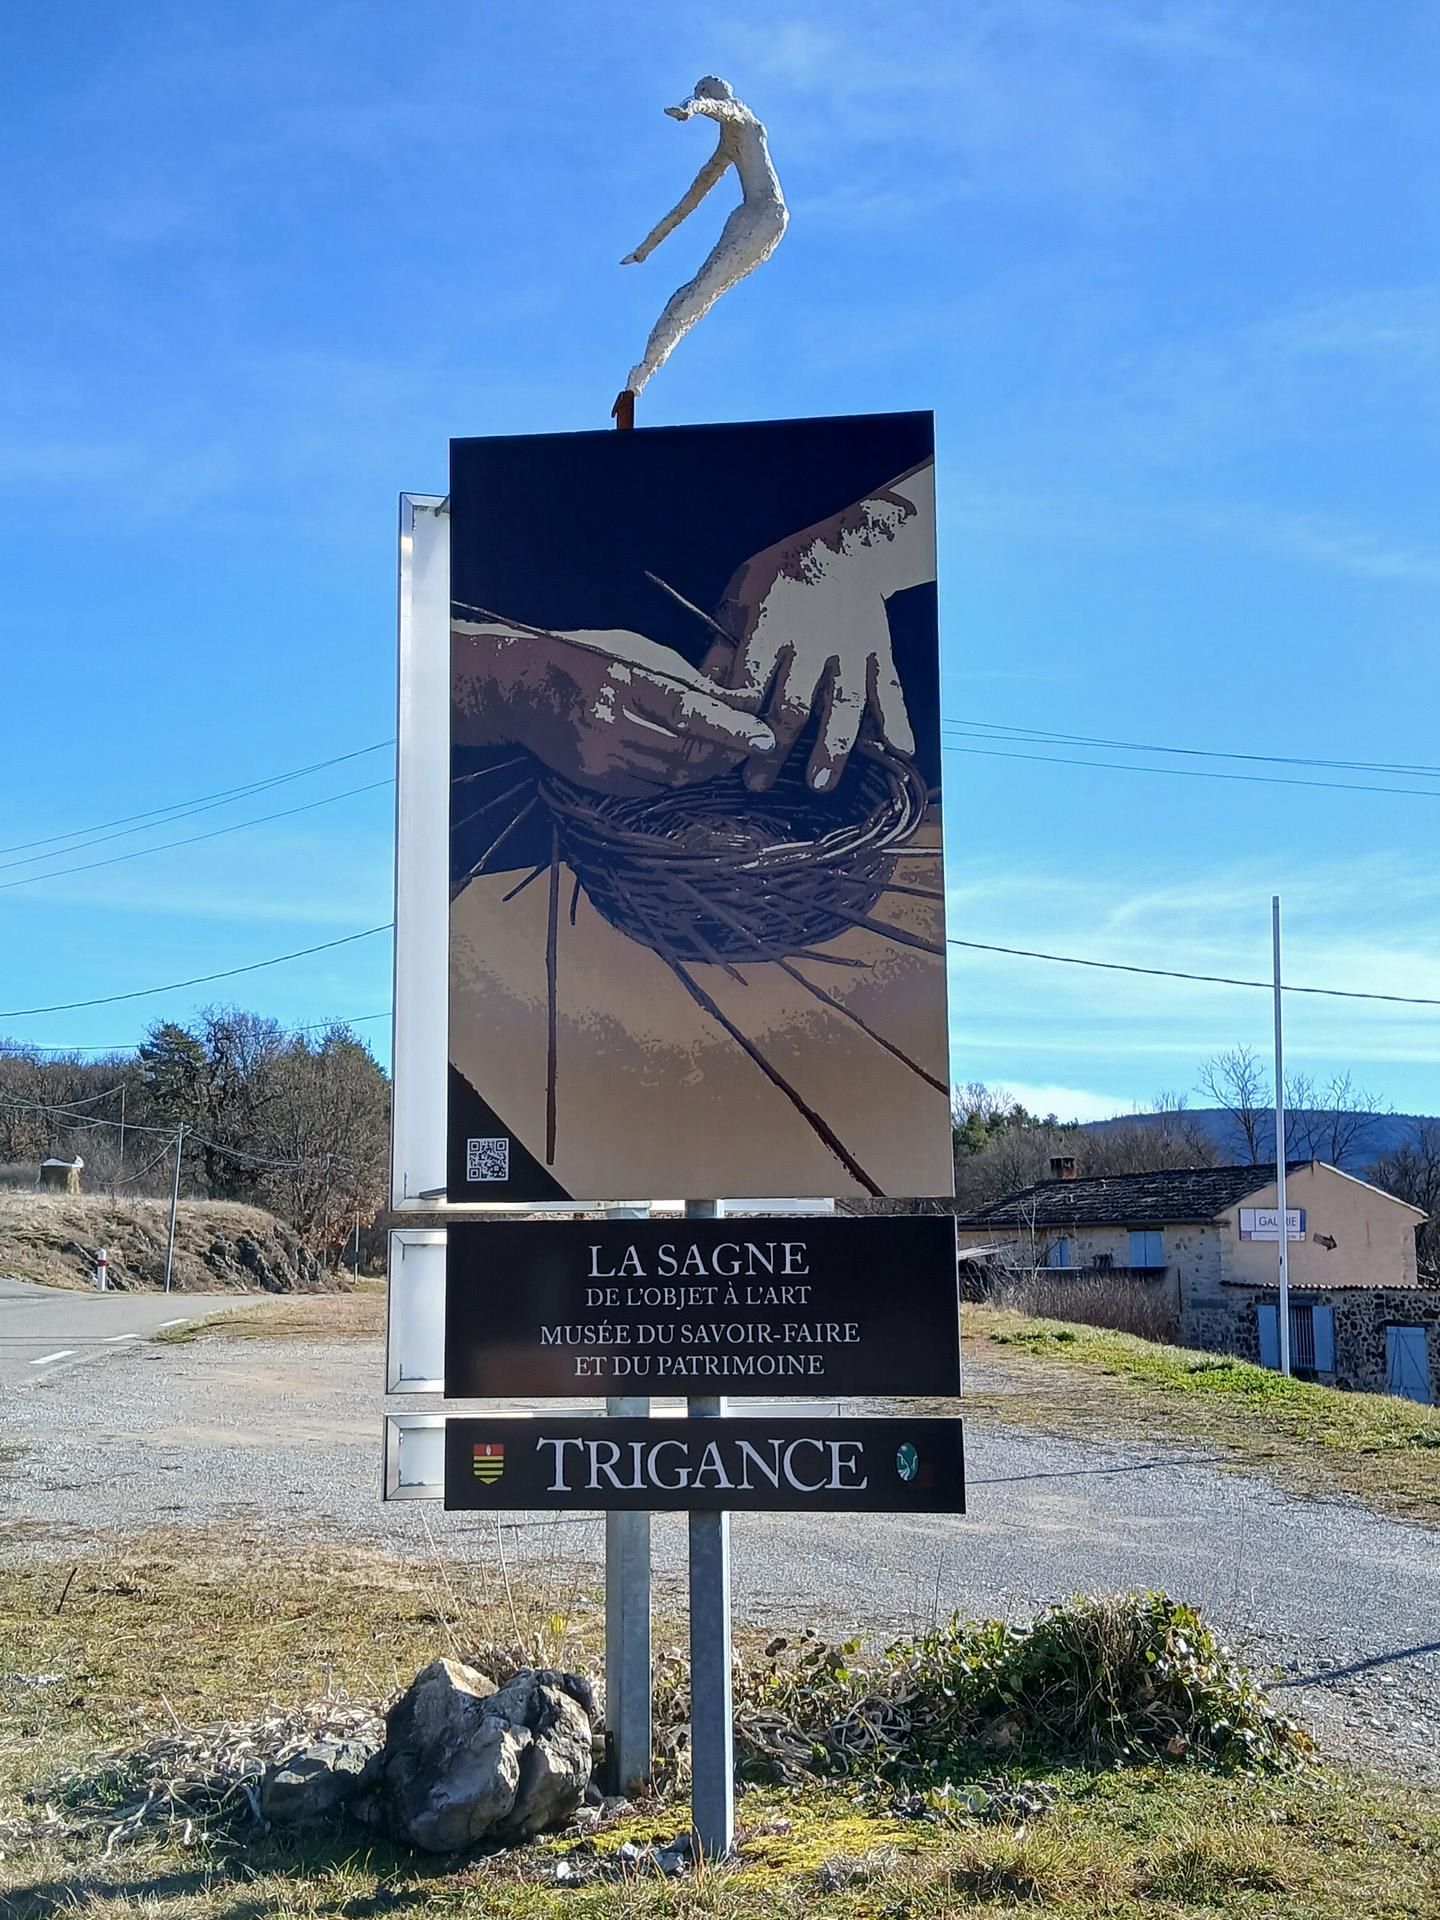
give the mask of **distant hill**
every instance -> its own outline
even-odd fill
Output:
[[[1360,1115],[1361,1129],[1352,1148],[1338,1161],[1345,1171],[1361,1175],[1376,1157],[1407,1142],[1416,1123],[1431,1116],[1402,1114]],[[1249,1159],[1244,1137],[1232,1115],[1220,1108],[1187,1108],[1185,1118],[1196,1123],[1215,1144],[1223,1162],[1239,1163]],[[1172,1116],[1139,1113],[1087,1124],[1087,1131],[1103,1132],[1113,1127],[1173,1124]]]

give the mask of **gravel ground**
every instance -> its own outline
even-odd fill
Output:
[[[1432,1531],[1376,1517],[1354,1501],[1304,1499],[1230,1472],[1191,1450],[1125,1440],[1107,1448],[968,1421],[969,1513],[957,1518],[737,1516],[732,1524],[736,1615],[751,1622],[889,1633],[956,1611],[1019,1618],[1076,1590],[1158,1586],[1194,1602],[1281,1685],[1281,1697],[1338,1756],[1440,1785],[1440,1541]],[[483,1569],[499,1556],[569,1586],[595,1578],[604,1560],[600,1521],[516,1515],[499,1536],[493,1519],[443,1512],[435,1502],[383,1506],[378,1498],[380,1410],[438,1411],[445,1403],[380,1400],[381,1350],[371,1341],[312,1343],[202,1338],[191,1344],[123,1343],[13,1380],[0,1402],[0,1551],[49,1556],[150,1526],[215,1527],[360,1538],[403,1555]],[[654,1546],[661,1592],[680,1595],[686,1549],[683,1516],[658,1517]],[[1004,1369],[987,1363],[966,1374],[975,1391],[1006,1391]]]

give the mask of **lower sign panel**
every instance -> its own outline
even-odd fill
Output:
[[[956,1513],[965,1511],[961,1420],[940,1418],[824,1418],[735,1419],[453,1418],[445,1424],[445,1506],[464,1510],[613,1510],[850,1511]]]

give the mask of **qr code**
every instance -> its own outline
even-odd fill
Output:
[[[505,1182],[509,1180],[509,1139],[503,1136],[486,1138],[471,1137],[467,1141],[466,1176],[468,1182]]]

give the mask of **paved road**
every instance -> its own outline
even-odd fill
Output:
[[[754,1622],[888,1631],[922,1625],[953,1610],[1021,1616],[1076,1591],[1158,1586],[1197,1603],[1253,1656],[1284,1670],[1295,1706],[1364,1755],[1440,1781],[1440,1535],[1373,1515],[1353,1502],[1307,1500],[1218,1468],[1190,1449],[1125,1442],[1106,1448],[973,1421],[966,1428],[972,1506],[964,1518],[737,1516],[733,1526],[736,1609]],[[378,1500],[381,1355],[375,1342],[198,1341],[192,1344],[104,1343],[97,1300],[80,1312],[64,1298],[70,1358],[42,1367],[28,1351],[5,1373],[0,1398],[0,1486],[8,1512],[61,1531],[79,1547],[112,1529],[218,1523],[275,1534],[317,1532],[363,1538],[428,1563],[443,1556],[475,1593],[492,1576],[500,1548],[567,1590],[600,1567],[604,1531],[599,1520],[516,1516],[499,1536],[493,1518],[444,1513],[435,1503],[383,1507]],[[678,1590],[686,1550],[682,1518],[661,1515],[655,1527],[659,1576]],[[41,1347],[55,1328],[38,1300],[27,1323],[11,1292],[0,1297],[0,1347],[16,1325]],[[990,1392],[1010,1383],[971,1366],[972,1385]],[[444,1402],[395,1401],[391,1410],[438,1410]],[[168,1319],[158,1302],[131,1299],[121,1304]]]
[[[71,1368],[96,1357],[106,1347],[150,1338],[160,1328],[209,1313],[222,1305],[236,1305],[234,1292],[222,1296],[82,1291],[42,1287],[12,1277],[0,1276],[0,1394],[6,1394],[38,1372]]]

